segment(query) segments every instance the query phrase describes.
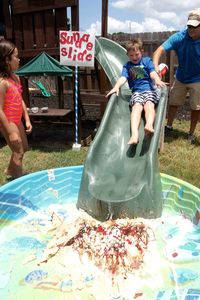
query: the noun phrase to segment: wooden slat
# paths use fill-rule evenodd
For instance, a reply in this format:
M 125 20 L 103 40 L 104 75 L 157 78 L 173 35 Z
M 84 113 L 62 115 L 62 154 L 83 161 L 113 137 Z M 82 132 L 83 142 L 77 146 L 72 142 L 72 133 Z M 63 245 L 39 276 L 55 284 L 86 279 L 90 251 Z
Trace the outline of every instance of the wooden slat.
M 67 15 L 66 8 L 57 8 L 56 10 L 55 8 L 55 13 L 56 27 L 57 31 L 62 30 L 66 30 L 67 28 Z
M 59 46 L 59 31 L 62 30 L 67 30 L 67 17 L 66 8 L 57 8 L 55 11 L 55 15 L 56 31 L 56 42 L 58 48 Z
M 45 46 L 45 38 L 44 21 L 44 17 L 43 12 L 37 12 L 33 14 L 34 22 L 35 36 L 35 40 L 36 48 L 44 48 Z
M 77 31 L 79 30 L 79 8 L 78 6 L 76 7 L 71 7 L 71 16 L 72 30 Z
M 9 0 L 4 0 L 2 4 L 3 6 L 3 11 L 4 23 L 6 24 L 5 29 L 6 33 L 6 37 L 7 39 L 11 39 L 13 38 L 13 34 L 12 25 L 11 16 L 9 10 Z
M 22 15 L 23 31 L 23 39 L 24 49 L 29 49 L 34 48 L 34 42 L 33 29 L 32 18 L 32 14 Z
M 54 9 L 59 8 L 77 6 L 78 4 L 78 0 L 13 0 L 13 14 L 29 13 L 32 12 Z
M 59 48 L 57 47 L 53 48 L 42 48 L 21 50 L 19 51 L 19 55 L 21 58 L 34 57 L 38 54 L 45 50 L 49 55 L 54 56 L 59 56 Z
M 56 42 L 55 41 L 55 19 L 53 14 L 53 10 L 49 10 L 44 12 L 45 31 L 46 42 L 46 46 L 47 48 L 51 47 L 55 47 Z
M 59 102 L 59 108 L 62 109 L 64 108 L 64 96 L 63 89 L 64 89 L 63 85 L 63 81 L 61 77 L 59 75 L 57 78 L 58 88 L 58 92 L 59 96 L 58 94 Z
M 87 76 L 86 80 L 87 84 L 87 89 L 92 89 L 92 85 L 91 74 L 91 68 L 86 68 L 86 72 L 88 76 Z
M 23 40 L 22 29 L 22 20 L 20 16 L 14 16 L 13 19 L 14 38 L 15 44 L 17 47 L 19 51 L 24 48 Z

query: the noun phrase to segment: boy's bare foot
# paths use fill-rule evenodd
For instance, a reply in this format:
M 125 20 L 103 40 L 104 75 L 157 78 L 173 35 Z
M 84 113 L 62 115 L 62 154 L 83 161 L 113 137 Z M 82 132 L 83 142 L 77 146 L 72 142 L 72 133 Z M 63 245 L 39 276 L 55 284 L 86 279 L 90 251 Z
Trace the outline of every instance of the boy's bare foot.
M 149 126 L 147 123 L 146 126 L 145 125 L 144 130 L 146 134 L 150 134 L 154 133 L 154 129 L 153 126 Z
M 137 135 L 132 135 L 134 136 L 131 136 L 128 142 L 128 145 L 137 144 L 139 143 L 139 140 Z

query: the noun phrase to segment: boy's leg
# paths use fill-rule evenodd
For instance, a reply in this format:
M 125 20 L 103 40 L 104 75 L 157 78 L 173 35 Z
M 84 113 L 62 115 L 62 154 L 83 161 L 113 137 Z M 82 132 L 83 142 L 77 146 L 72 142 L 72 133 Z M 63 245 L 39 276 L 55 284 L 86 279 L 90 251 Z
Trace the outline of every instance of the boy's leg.
M 153 133 L 154 131 L 153 124 L 154 126 L 155 114 L 155 104 L 153 102 L 149 101 L 148 101 L 144 104 L 145 118 L 146 122 L 144 130 L 145 130 L 145 132 L 149 134 L 149 133 Z
M 18 126 L 16 124 L 12 123 L 10 125 L 12 129 L 12 131 L 16 133 L 19 137 L 19 143 L 15 144 L 16 145 L 11 144 L 6 133 L 5 133 L 3 129 L 2 132 L 6 140 L 8 145 L 12 151 L 12 153 L 8 167 L 6 171 L 6 174 L 15 178 L 17 178 L 23 175 L 22 168 L 22 162 L 24 154 L 24 152 L 28 150 L 28 144 L 26 136 L 25 130 L 22 123 Z
M 138 130 L 141 118 L 141 116 L 143 109 L 143 105 L 137 102 L 133 105 L 130 118 L 131 124 L 131 136 L 128 142 L 129 146 L 131 144 L 137 144 L 139 140 L 139 135 Z

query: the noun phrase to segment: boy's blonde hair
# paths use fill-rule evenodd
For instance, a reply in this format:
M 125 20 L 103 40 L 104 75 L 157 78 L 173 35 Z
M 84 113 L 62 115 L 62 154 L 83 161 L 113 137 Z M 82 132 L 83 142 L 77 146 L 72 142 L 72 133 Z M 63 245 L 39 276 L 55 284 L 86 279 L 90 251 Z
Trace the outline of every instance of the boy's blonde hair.
M 132 51 L 138 51 L 138 50 L 142 51 L 143 49 L 143 44 L 141 39 L 139 38 L 137 39 L 135 39 L 127 42 L 126 47 L 127 52 Z

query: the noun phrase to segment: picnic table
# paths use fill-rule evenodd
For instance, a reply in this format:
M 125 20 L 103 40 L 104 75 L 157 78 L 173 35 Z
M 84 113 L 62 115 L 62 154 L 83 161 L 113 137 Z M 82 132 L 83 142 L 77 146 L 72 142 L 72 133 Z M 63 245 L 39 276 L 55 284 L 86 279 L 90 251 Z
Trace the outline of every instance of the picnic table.
M 30 109 L 29 112 L 28 111 L 30 117 L 38 118 L 53 117 L 64 117 L 71 113 L 72 111 L 68 109 L 60 109 L 52 108 L 48 108 L 48 110 L 44 112 L 39 108 L 39 111 L 35 113 L 35 112 L 33 113 Z

